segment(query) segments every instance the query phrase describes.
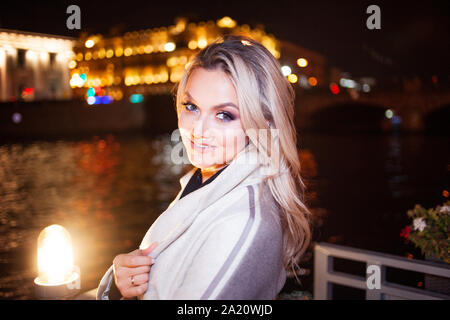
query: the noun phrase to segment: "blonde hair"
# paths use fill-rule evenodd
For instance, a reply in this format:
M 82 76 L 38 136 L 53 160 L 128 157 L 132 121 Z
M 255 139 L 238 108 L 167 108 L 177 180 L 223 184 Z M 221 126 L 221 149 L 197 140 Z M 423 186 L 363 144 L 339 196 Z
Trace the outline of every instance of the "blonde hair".
M 286 270 L 299 281 L 300 268 L 299 263 L 301 258 L 310 245 L 311 239 L 311 213 L 304 202 L 305 187 L 300 174 L 301 167 L 297 147 L 296 129 L 294 123 L 294 107 L 295 93 L 291 85 L 283 75 L 281 71 L 281 66 L 271 53 L 262 45 L 249 37 L 239 35 L 226 35 L 197 53 L 189 63 L 183 76 L 173 89 L 176 94 L 176 103 L 177 113 L 181 106 L 181 100 L 190 74 L 197 68 L 203 68 L 209 70 L 221 70 L 228 75 L 236 90 L 239 104 L 242 125 L 251 142 L 257 146 L 259 153 L 263 155 L 266 164 L 277 167 L 272 168 L 276 174 L 269 175 L 264 179 L 279 207 L 281 224 L 283 229 L 283 264 Z M 258 141 L 255 130 L 266 129 L 269 134 L 267 141 Z M 270 145 L 278 148 L 278 162 L 270 161 L 273 156 Z

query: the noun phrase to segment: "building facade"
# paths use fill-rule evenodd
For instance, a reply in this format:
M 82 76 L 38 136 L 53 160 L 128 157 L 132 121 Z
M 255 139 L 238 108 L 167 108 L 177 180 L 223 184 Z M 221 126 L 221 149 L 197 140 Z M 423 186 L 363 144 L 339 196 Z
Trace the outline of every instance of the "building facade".
M 4 29 L 0 29 L 0 102 L 46 100 L 57 100 L 70 99 L 72 96 L 72 91 L 69 84 L 70 71 L 67 64 L 73 59 L 73 53 L 72 48 L 76 41 L 72 38 L 29 32 Z
M 135 99 L 136 95 L 140 96 L 169 93 L 175 83 L 179 81 L 185 69 L 186 65 L 194 54 L 224 34 L 239 34 L 246 35 L 258 41 L 268 49 L 276 58 L 285 63 L 290 59 L 294 63 L 300 58 L 310 61 L 308 65 L 302 68 L 310 77 L 316 75 L 318 85 L 326 85 L 325 58 L 321 55 L 279 40 L 271 34 L 267 34 L 262 26 L 252 28 L 248 25 L 238 25 L 231 17 L 224 17 L 216 22 L 212 21 L 193 23 L 184 18 L 179 16 L 171 26 L 128 32 L 119 36 L 108 36 L 97 34 L 81 36 L 74 47 L 74 59 L 69 63 L 70 69 L 70 83 L 76 97 L 87 99 L 89 104 L 96 103 L 100 101 L 111 101 L 124 99 Z M 295 78 L 299 79 L 300 74 L 287 75 L 288 79 L 295 85 L 301 85 Z M 307 88 L 317 86 L 313 84 Z
M 253 28 L 246 24 L 240 25 L 230 17 L 224 17 L 218 21 L 190 22 L 185 17 L 178 17 L 174 24 L 169 26 L 128 32 L 119 35 L 83 34 L 77 39 L 72 38 L 12 30 L 0 29 L 0 101 L 6 102 L 13 101 L 56 100 L 76 98 L 86 100 L 89 104 L 106 103 L 122 100 L 140 101 L 144 95 L 167 94 L 180 79 L 189 60 L 199 51 L 225 34 L 240 34 L 248 36 L 260 42 L 279 60 L 289 81 L 298 89 L 310 89 L 328 86 L 331 80 L 326 58 L 321 54 L 280 39 L 264 31 L 264 27 L 259 25 Z

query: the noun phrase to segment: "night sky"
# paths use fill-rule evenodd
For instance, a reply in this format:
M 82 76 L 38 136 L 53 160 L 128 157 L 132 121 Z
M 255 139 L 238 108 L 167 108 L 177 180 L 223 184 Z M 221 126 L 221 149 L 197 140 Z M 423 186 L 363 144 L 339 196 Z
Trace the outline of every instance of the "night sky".
M 66 29 L 66 7 L 71 4 L 78 4 L 81 9 L 81 31 L 92 33 L 108 33 L 112 27 L 118 27 L 125 31 L 130 31 L 170 25 L 176 16 L 186 16 L 193 21 L 217 20 L 227 14 L 241 24 L 253 25 L 264 24 L 266 32 L 324 54 L 328 59 L 329 63 L 349 72 L 354 76 L 383 76 L 399 75 L 408 77 L 417 75 L 426 78 L 432 75 L 449 76 L 450 28 L 450 18 L 449 1 L 321 1 L 282 0 L 272 1 L 169 1 L 136 0 L 116 1 L 0 1 L 0 28 L 4 28 L 63 35 L 77 37 L 79 32 Z M 381 30 L 370 30 L 366 28 L 366 8 L 372 4 L 377 4 L 381 9 Z

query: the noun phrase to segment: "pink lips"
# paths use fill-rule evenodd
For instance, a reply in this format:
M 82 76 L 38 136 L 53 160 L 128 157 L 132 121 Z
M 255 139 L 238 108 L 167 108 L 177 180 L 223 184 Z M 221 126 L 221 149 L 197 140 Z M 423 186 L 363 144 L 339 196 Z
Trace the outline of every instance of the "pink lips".
M 205 144 L 199 144 L 195 143 L 191 140 L 190 139 L 191 143 L 191 148 L 197 152 L 203 153 L 206 152 L 210 151 L 216 147 L 214 146 L 213 146 Z

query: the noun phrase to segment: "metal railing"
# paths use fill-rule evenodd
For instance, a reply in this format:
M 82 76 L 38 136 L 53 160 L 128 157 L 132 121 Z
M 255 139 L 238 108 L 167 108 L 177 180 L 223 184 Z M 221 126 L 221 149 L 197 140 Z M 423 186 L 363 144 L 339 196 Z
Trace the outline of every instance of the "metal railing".
M 333 298 L 333 284 L 335 284 L 365 290 L 365 296 L 366 300 L 396 300 L 400 299 L 421 300 L 450 300 L 450 296 L 445 294 L 435 292 L 424 289 L 420 289 L 386 281 L 386 268 L 390 267 L 398 269 L 412 271 L 437 276 L 450 279 L 450 265 L 437 263 L 435 262 L 410 259 L 394 255 L 321 242 L 314 246 L 314 300 L 328 300 Z M 364 277 L 338 271 L 334 270 L 334 258 L 338 258 L 366 263 L 366 271 L 369 266 L 374 266 L 380 270 L 379 288 L 369 289 L 368 280 Z

